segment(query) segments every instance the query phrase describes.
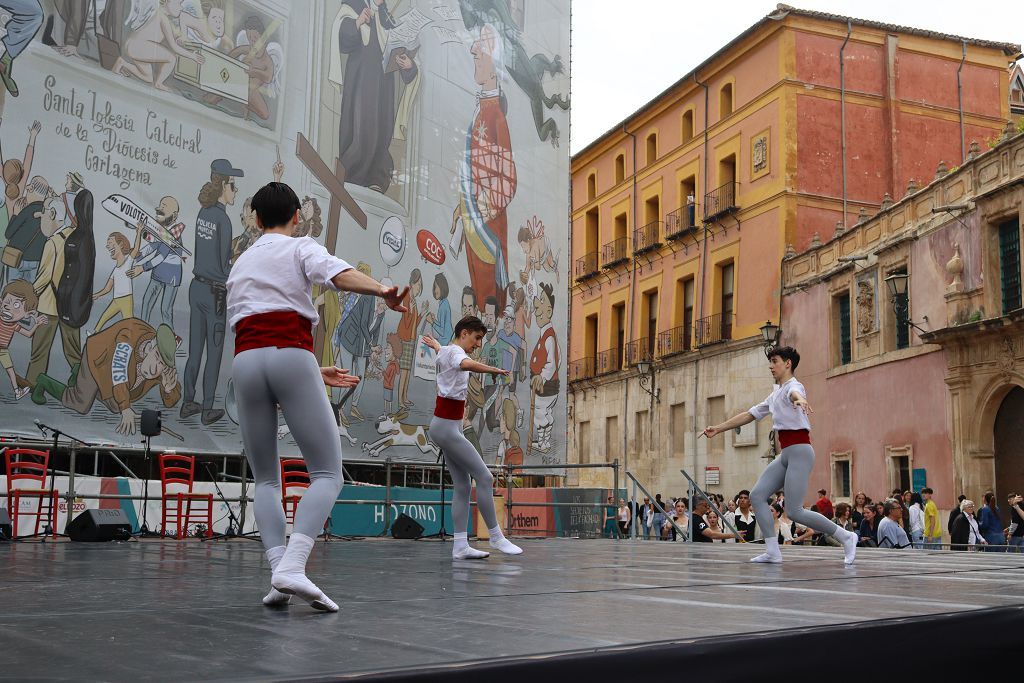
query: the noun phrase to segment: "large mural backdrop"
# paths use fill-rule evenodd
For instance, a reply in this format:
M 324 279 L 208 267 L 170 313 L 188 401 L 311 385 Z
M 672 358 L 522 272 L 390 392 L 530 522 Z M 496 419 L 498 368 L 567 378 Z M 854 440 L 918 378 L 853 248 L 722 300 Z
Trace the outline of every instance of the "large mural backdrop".
M 36 419 L 96 442 L 138 446 L 141 410 L 161 409 L 165 433 L 181 437 L 180 451 L 240 452 L 231 372 L 232 336 L 225 324 L 225 283 L 235 259 L 259 236 L 248 198 L 265 182 L 282 178 L 303 197 L 300 230 L 375 278 L 413 287 L 408 314 L 394 314 L 369 297 L 313 291 L 321 319 L 314 342 L 320 363 L 350 368 L 365 379 L 353 393 L 331 393 L 346 457 L 436 461 L 437 453 L 426 437 L 435 391 L 433 356 L 417 339 L 426 332 L 446 341 L 462 315 L 478 314 L 492 329 L 479 353 L 482 361 L 512 370 L 510 382 L 473 377 L 464 430 L 489 462 L 564 463 L 568 161 L 569 0 L 1 0 L 0 103 L 2 302 L 0 309 L 0 433 L 34 436 Z M 282 453 L 298 452 L 282 419 L 278 434 Z

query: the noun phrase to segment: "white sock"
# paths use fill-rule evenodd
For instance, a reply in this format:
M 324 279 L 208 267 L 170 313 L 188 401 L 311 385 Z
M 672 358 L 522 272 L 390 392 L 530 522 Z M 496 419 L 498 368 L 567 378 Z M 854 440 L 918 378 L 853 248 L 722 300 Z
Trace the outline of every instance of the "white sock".
M 305 600 L 315 609 L 332 612 L 338 611 L 338 606 L 329 598 L 314 584 L 305 576 L 305 568 L 306 562 L 315 542 L 313 538 L 297 533 L 293 533 L 290 538 L 285 552 L 272 577 L 272 586 L 279 591 L 289 595 L 294 594 Z
M 454 542 L 452 555 L 453 559 L 459 560 L 482 559 L 489 557 L 489 553 L 475 549 L 468 544 L 468 534 L 465 532 L 454 533 Z
M 837 539 L 841 541 L 844 549 L 844 564 L 849 565 L 854 564 L 859 536 L 852 532 L 839 528 L 836 534 Z
M 290 602 L 291 596 L 283 593 L 272 587 L 270 591 L 263 599 L 263 604 L 267 606 L 272 606 L 285 605 Z M 286 550 L 286 546 L 277 546 L 266 551 L 266 556 L 270 564 L 272 572 L 277 568 Z
M 488 530 L 490 537 L 490 546 L 495 549 L 500 551 L 505 554 L 510 555 L 515 555 L 522 554 L 523 550 L 505 538 L 499 525 Z
M 777 537 L 765 539 L 766 552 L 750 560 L 753 563 L 766 563 L 779 564 L 783 561 Z

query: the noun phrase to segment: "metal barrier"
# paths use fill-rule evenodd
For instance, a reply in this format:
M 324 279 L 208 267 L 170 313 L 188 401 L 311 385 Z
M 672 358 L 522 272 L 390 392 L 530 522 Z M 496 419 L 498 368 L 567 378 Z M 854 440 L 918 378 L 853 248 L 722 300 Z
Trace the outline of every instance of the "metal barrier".
M 514 505 L 533 508 L 586 507 L 603 508 L 607 504 L 599 501 L 594 503 L 527 502 L 514 503 L 512 491 L 516 488 L 513 473 L 531 471 L 589 469 L 613 469 L 613 489 L 619 495 L 619 463 L 617 459 L 613 463 L 538 465 L 487 465 L 492 474 L 505 476 L 506 502 L 506 530 L 511 537 Z M 395 468 L 419 470 L 423 472 L 444 471 L 441 463 L 396 463 L 389 458 L 383 462 L 363 461 L 350 461 L 346 464 L 384 468 L 384 499 L 337 499 L 335 505 L 383 505 L 385 517 L 383 527 L 385 531 L 391 527 L 392 505 L 422 505 L 451 507 L 451 501 L 439 499 L 435 501 L 392 499 L 393 475 Z M 76 476 L 88 476 L 76 472 L 82 452 L 91 452 L 96 459 L 102 454 L 109 456 L 130 478 L 138 480 L 147 478 L 137 474 L 108 447 L 89 448 L 85 449 L 69 446 L 67 450 L 69 458 L 68 471 L 52 468 L 58 475 L 68 477 L 68 488 L 57 497 L 65 503 L 67 511 L 72 511 L 74 500 L 120 500 L 143 501 L 148 497 L 139 494 L 77 493 L 75 483 Z M 241 494 L 236 497 L 224 497 L 225 502 L 238 505 L 239 524 L 246 525 L 246 506 L 254 500 L 248 493 L 248 487 L 255 482 L 248 474 L 247 460 L 243 454 L 216 454 L 196 453 L 197 460 L 221 460 L 224 467 L 219 467 L 216 478 L 220 480 L 230 479 L 241 483 Z M 9 448 L 47 448 L 48 442 L 29 440 L 25 441 L 3 441 L 0 453 Z M 241 476 L 226 474 L 228 460 L 240 461 Z M 420 484 L 420 489 L 440 489 L 442 485 L 439 475 L 437 484 Z M 134 455 L 143 455 L 144 449 L 120 449 Z M 164 449 L 151 451 L 150 457 L 155 459 Z M 159 493 L 150 493 L 149 500 L 159 499 Z M 445 483 L 443 488 L 450 489 L 451 483 Z M 477 505 L 475 501 L 470 501 L 471 508 Z
M 717 514 L 720 521 L 723 525 L 727 526 L 732 533 L 738 536 L 740 535 L 736 528 L 726 520 L 727 519 L 712 501 L 697 484 L 693 478 L 683 469 L 679 470 L 689 482 L 690 496 L 691 504 L 694 495 L 698 495 L 705 500 L 711 508 Z M 689 519 L 691 534 L 693 529 L 693 516 L 691 512 Z
M 654 504 L 660 513 L 666 516 L 666 520 L 670 522 L 673 528 L 683 537 L 684 541 L 690 541 L 690 534 L 677 525 L 674 520 L 657 502 L 656 497 L 650 494 L 647 490 L 631 472 L 626 471 L 626 477 L 630 479 L 633 483 L 633 501 L 636 502 L 636 489 L 638 486 L 645 496 L 651 500 L 652 504 Z M 636 517 L 634 514 L 631 527 L 631 538 L 637 538 L 636 521 Z

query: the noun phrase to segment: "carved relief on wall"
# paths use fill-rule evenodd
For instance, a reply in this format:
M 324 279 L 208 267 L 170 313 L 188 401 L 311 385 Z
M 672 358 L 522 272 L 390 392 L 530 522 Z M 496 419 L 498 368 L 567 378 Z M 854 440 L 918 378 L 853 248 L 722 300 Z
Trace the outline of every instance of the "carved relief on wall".
M 1008 337 L 1004 337 L 1000 342 L 998 350 L 996 353 L 996 360 L 997 366 L 1000 372 L 1004 377 L 1009 378 L 1013 373 L 1015 367 L 1016 357 L 1014 341 Z
M 869 279 L 862 279 L 857 282 L 857 316 L 858 334 L 863 335 L 868 334 L 874 331 L 876 327 L 875 296 L 874 285 L 873 281 Z
M 752 180 L 766 175 L 770 170 L 770 130 L 765 130 L 754 135 L 751 139 L 751 178 Z

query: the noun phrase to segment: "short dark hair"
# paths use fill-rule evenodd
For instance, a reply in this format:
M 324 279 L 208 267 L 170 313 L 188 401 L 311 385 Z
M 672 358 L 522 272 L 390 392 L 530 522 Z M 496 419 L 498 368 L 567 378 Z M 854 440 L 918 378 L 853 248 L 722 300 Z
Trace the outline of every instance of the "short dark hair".
M 930 487 L 926 487 L 921 490 L 922 495 L 923 494 L 933 494 L 933 491 Z
M 295 192 L 287 184 L 279 182 L 271 182 L 260 188 L 252 197 L 251 207 L 256 213 L 261 226 L 265 229 L 278 227 L 287 224 L 301 208 L 301 204 Z
M 419 268 L 415 268 L 411 271 L 410 278 L 410 285 L 422 281 L 422 276 L 421 272 Z
M 554 293 L 553 286 L 547 283 L 540 283 L 540 290 L 541 292 L 548 300 L 553 309 L 555 301 L 555 297 Z
M 749 490 L 744 489 L 744 490 L 739 491 L 736 496 L 736 500 L 737 499 L 741 496 L 745 496 L 750 497 L 750 493 Z
M 852 509 L 851 505 L 844 502 L 839 502 L 835 507 L 835 518 L 841 518 L 847 512 L 851 511 Z
M 827 494 L 827 490 L 823 488 L 822 488 L 818 490 L 818 493 L 824 496 L 825 495 Z
M 463 331 L 468 331 L 472 333 L 479 333 L 486 334 L 488 330 L 487 326 L 476 316 L 466 316 L 458 322 L 454 330 L 454 338 L 458 339 Z
M 902 511 L 902 506 L 899 502 L 895 501 L 889 501 L 884 504 L 883 509 L 883 516 L 888 517 L 894 510 L 898 510 Z
M 790 361 L 792 364 L 792 371 L 796 370 L 800 361 L 800 356 L 795 348 L 788 346 L 782 347 L 774 347 L 768 352 L 769 359 L 776 357 L 778 357 L 784 361 Z
M 496 312 L 498 308 L 498 302 L 496 297 L 492 295 L 485 297 L 484 305 L 485 309 L 489 305 L 494 306 Z
M 958 501 L 961 502 L 967 499 L 967 498 L 964 494 L 960 494 L 958 497 Z
M 473 301 L 474 309 L 476 305 L 477 298 L 475 290 L 470 286 L 465 286 L 462 291 L 462 297 L 463 299 L 468 295 L 472 297 Z

